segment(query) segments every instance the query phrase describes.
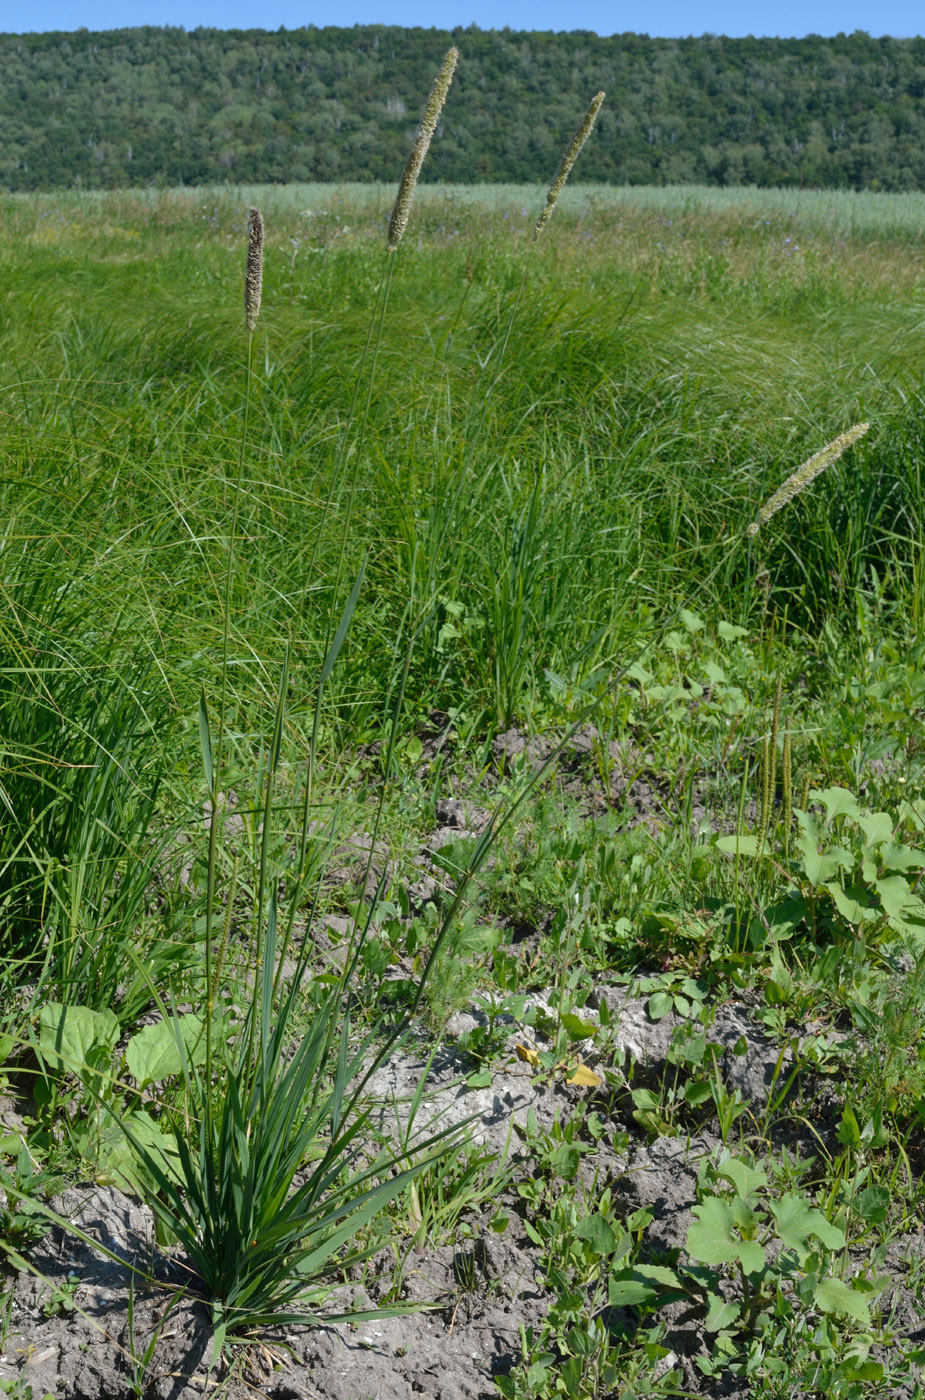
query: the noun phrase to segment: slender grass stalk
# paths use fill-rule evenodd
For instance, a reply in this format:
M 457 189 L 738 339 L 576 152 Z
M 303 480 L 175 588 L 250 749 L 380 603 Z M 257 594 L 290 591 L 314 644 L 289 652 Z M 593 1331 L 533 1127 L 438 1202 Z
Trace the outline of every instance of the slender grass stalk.
M 783 687 L 782 677 L 779 675 L 776 682 L 771 731 L 769 758 L 770 762 L 769 775 L 769 781 L 770 801 L 772 806 L 776 796 L 777 786 L 778 742 L 779 736 Z
M 782 766 L 782 816 L 785 853 L 785 859 L 789 859 L 789 855 L 793 810 L 792 746 L 791 741 L 791 733 L 789 727 L 785 731 L 783 741 Z
M 245 380 L 241 430 L 233 496 L 232 521 L 227 547 L 223 600 L 222 654 L 216 743 L 213 750 L 204 691 L 200 703 L 200 735 L 205 763 L 210 806 L 205 932 L 206 1037 L 206 1082 L 211 1083 L 212 1055 L 213 943 L 219 815 L 219 798 L 225 734 L 231 613 L 231 594 L 244 465 L 246 457 L 252 384 L 253 341 L 262 298 L 264 223 L 259 209 L 252 205 L 249 211 L 249 235 L 244 284 L 244 309 L 246 334 Z

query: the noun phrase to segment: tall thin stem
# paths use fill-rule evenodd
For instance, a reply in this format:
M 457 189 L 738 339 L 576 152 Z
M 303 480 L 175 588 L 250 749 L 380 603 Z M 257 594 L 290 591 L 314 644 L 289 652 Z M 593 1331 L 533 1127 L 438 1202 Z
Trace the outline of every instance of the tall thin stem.
M 238 459 L 234 485 L 231 528 L 226 549 L 226 564 L 223 600 L 223 630 L 221 672 L 216 743 L 213 750 L 207 880 L 205 941 L 206 1015 L 206 1085 L 211 1084 L 212 1050 L 212 943 L 215 903 L 219 815 L 219 796 L 225 733 L 229 647 L 231 624 L 231 593 L 235 559 L 235 548 L 239 517 L 249 420 L 252 381 L 253 329 L 249 327 L 247 333 L 244 398 Z

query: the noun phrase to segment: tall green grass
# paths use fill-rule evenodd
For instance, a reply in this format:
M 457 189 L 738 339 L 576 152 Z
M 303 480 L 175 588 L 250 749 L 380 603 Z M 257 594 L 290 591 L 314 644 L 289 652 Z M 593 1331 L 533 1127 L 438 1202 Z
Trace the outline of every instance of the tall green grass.
M 360 445 L 342 455 L 379 279 L 390 191 L 378 189 L 261 190 L 268 226 L 263 317 L 254 335 L 252 398 L 228 611 L 229 752 L 246 762 L 275 703 L 277 672 L 290 635 L 292 688 L 284 744 L 297 753 L 314 721 L 314 687 L 337 578 L 352 579 L 367 558 L 367 582 L 347 643 L 349 662 L 331 681 L 318 736 L 331 756 L 379 734 L 392 710 L 393 682 L 416 607 L 428 602 L 406 683 L 408 714 L 450 709 L 473 733 L 517 721 L 561 719 L 561 695 L 605 672 L 708 577 L 712 609 L 740 619 L 749 605 L 749 570 L 768 569 L 781 615 L 809 630 L 850 620 L 852 592 L 884 579 L 896 615 L 921 616 L 923 342 L 919 330 L 922 275 L 910 250 L 915 198 L 869 195 L 863 218 L 838 213 L 829 196 L 569 189 L 533 260 L 512 332 L 509 321 L 538 204 L 535 191 L 475 193 L 424 186 L 402 249 Z M 8 595 L 45 575 L 29 541 L 64 553 L 54 572 L 98 640 L 119 620 L 108 654 L 133 656 L 149 702 L 175 716 L 173 773 L 193 772 L 198 686 L 216 681 L 225 626 L 224 563 L 240 438 L 240 278 L 247 205 L 236 191 L 6 198 L 0 206 L 7 289 L 0 326 L 1 493 L 9 540 L 0 563 Z M 874 424 L 866 442 L 794 506 L 786 528 L 770 527 L 750 556 L 731 546 L 772 488 L 819 444 L 861 418 Z M 771 207 L 804 220 L 797 236 Z
M 715 608 L 741 611 L 744 563 L 727 545 L 786 471 L 850 422 L 872 419 L 870 439 L 833 478 L 833 486 L 798 503 L 796 528 L 769 534 L 762 557 L 788 600 L 789 617 L 814 627 L 875 570 L 894 579 L 897 601 L 914 583 L 922 533 L 918 472 L 923 364 L 917 273 L 905 236 L 836 247 L 821 202 L 808 237 L 795 251 L 747 209 L 683 212 L 671 226 L 639 196 L 634 206 L 572 190 L 539 249 L 491 402 L 482 402 L 506 328 L 537 203 L 506 211 L 424 187 L 395 281 L 368 419 L 341 570 L 349 578 L 369 550 L 369 589 L 350 638 L 351 663 L 324 719 L 338 748 L 369 735 L 381 722 L 396 629 L 424 576 L 441 600 L 408 677 L 410 707 L 457 708 L 461 693 L 473 727 L 550 707 L 546 672 L 590 670 L 621 652 L 643 609 L 663 610 L 715 565 Z M 58 501 L 81 500 L 82 526 L 142 631 L 160 683 L 181 715 L 193 714 L 200 668 L 214 665 L 239 403 L 237 317 L 245 207 L 226 192 L 4 201 L 9 291 L 3 323 L 6 503 L 28 482 L 37 530 L 54 534 Z M 320 660 L 319 625 L 341 548 L 344 506 L 325 512 L 350 407 L 379 273 L 386 203 L 331 190 L 309 220 L 289 192 L 276 192 L 280 223 L 269 223 L 264 313 L 254 344 L 254 399 L 233 592 L 232 692 L 246 705 L 268 703 L 285 637 L 304 606 L 294 645 L 295 723 L 305 713 L 299 678 Z M 442 548 L 448 485 L 466 479 L 448 549 Z M 513 589 L 500 626 L 495 579 Z M 499 657 L 486 640 L 490 629 L 507 636 Z M 884 228 L 902 223 L 884 195 Z

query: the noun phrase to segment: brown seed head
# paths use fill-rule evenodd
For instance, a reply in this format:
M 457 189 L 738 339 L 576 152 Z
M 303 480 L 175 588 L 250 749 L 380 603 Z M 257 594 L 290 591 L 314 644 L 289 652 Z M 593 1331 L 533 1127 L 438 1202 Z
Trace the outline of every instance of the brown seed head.
M 446 99 L 458 59 L 458 50 L 453 46 L 447 53 L 433 86 L 423 119 L 404 170 L 388 227 L 388 251 L 394 251 L 403 235 L 408 221 L 415 187 L 442 109 Z
M 534 229 L 533 242 L 535 244 L 549 219 L 561 192 L 584 144 L 591 132 L 598 112 L 605 98 L 605 94 L 602 90 L 593 98 L 582 124 L 564 155 L 557 174 L 548 192 L 545 206 Z
M 259 210 L 252 205 L 249 210 L 249 240 L 245 279 L 245 294 L 244 299 L 246 327 L 249 332 L 254 332 L 260 308 L 262 291 L 264 224 Z

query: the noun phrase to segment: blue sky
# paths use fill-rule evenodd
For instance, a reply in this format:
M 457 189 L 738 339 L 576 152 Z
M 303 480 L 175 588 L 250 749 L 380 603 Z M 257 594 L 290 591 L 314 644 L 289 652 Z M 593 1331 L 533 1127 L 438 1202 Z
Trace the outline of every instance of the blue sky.
M 338 6 L 311 0 L 187 0 L 33 0 L 29 5 L 0 7 L 0 31 L 103 29 L 143 24 L 227 28 L 293 28 L 305 25 L 372 23 L 450 27 L 474 23 L 483 28 L 589 29 L 603 35 L 628 31 L 667 36 L 701 34 L 802 36 L 812 32 L 827 35 L 861 29 L 877 36 L 887 34 L 903 37 L 925 33 L 925 14 L 921 0 L 884 0 L 876 5 L 870 0 L 782 0 L 751 7 L 729 0 L 425 0 L 342 0 Z

